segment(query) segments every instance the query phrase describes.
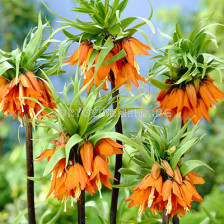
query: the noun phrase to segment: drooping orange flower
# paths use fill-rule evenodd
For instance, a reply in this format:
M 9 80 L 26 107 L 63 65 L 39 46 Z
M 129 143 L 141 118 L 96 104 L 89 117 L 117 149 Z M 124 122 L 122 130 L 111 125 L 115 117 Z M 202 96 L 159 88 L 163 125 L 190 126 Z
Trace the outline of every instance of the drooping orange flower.
M 120 154 L 124 152 L 120 149 L 125 147 L 123 146 L 108 138 L 100 140 L 95 148 L 95 150 L 91 142 L 87 141 L 81 146 L 79 150 L 79 154 L 81 158 L 81 161 L 77 163 L 73 159 L 69 159 L 67 166 L 65 158 L 60 159 L 55 165 L 51 171 L 52 177 L 52 181 L 51 186 L 49 192 L 47 196 L 48 197 L 53 193 L 55 198 L 62 201 L 66 203 L 69 197 L 76 198 L 78 201 L 82 190 L 88 191 L 91 195 L 95 194 L 98 189 L 101 195 L 102 182 L 107 188 L 112 189 L 112 185 L 109 180 L 109 178 L 115 179 L 110 172 L 107 164 L 109 153 L 108 155 L 107 149 L 112 149 L 112 153 L 109 155 Z M 45 150 L 36 158 L 37 163 L 38 162 L 44 159 L 50 160 L 55 152 L 65 147 L 67 143 L 71 136 L 66 132 L 59 134 L 59 140 L 53 140 L 50 145 L 56 146 Z
M 112 156 L 116 154 L 120 154 L 124 153 L 121 149 L 121 148 L 125 148 L 125 146 L 121 145 L 109 138 L 104 138 L 106 139 L 101 139 L 97 144 L 95 148 L 96 153 L 102 157 L 107 163 L 108 165 L 110 164 L 110 160 L 109 156 Z
M 109 182 L 109 178 L 115 179 L 112 175 L 109 170 L 106 162 L 102 157 L 98 156 L 97 155 L 94 159 L 93 168 L 93 172 L 90 178 L 90 182 L 91 182 L 93 186 L 94 184 L 96 185 L 98 190 L 100 194 L 100 197 L 102 197 L 101 193 L 102 183 L 107 187 L 107 188 L 112 189 L 112 185 L 110 181 Z
M 85 142 L 81 148 L 80 149 L 80 153 L 83 165 L 88 176 L 89 176 L 89 180 L 86 187 L 86 191 L 87 191 L 92 195 L 98 190 L 100 194 L 101 198 L 101 194 L 102 182 L 107 188 L 112 189 L 112 185 L 109 180 L 109 178 L 115 179 L 114 178 L 110 172 L 108 166 L 110 164 L 110 160 L 109 156 L 112 156 L 116 154 L 121 154 L 124 152 L 120 149 L 125 147 L 121 145 L 109 138 L 105 138 L 100 140 L 97 144 L 93 150 L 93 145 L 89 142 Z
M 140 215 L 144 212 L 146 207 L 147 207 L 154 213 L 162 212 L 163 208 L 163 201 L 161 200 L 161 196 L 163 184 L 163 180 L 160 171 L 160 169 L 157 164 L 154 164 L 152 169 L 152 173 L 151 174 L 147 174 L 140 183 L 134 190 L 132 190 L 133 194 L 127 199 L 126 198 L 125 202 L 131 201 L 130 202 L 128 207 L 130 208 L 133 206 L 139 207 L 139 211 L 138 214 Z
M 84 169 L 89 177 L 92 173 L 93 155 L 94 157 L 93 144 L 92 146 L 91 142 L 88 141 L 84 143 L 80 148 L 80 153 Z
M 76 163 L 68 168 L 67 178 L 66 179 L 65 184 L 65 188 L 67 191 L 71 191 L 71 192 L 76 199 L 79 200 L 79 198 L 81 194 L 81 190 L 84 190 L 88 181 L 88 178 L 84 169 L 83 166 L 78 163 Z
M 5 78 L 1 77 L 0 82 L 0 91 L 1 89 L 0 98 L 0 110 L 4 112 L 5 116 L 12 115 L 14 119 L 18 116 L 18 118 L 21 122 L 24 115 L 27 114 L 32 118 L 39 112 L 40 112 L 38 117 L 40 117 L 47 114 L 37 102 L 28 99 L 24 99 L 24 97 L 28 97 L 32 98 L 36 100 L 45 107 L 55 109 L 56 105 L 50 90 L 44 81 L 39 79 L 35 76 L 33 72 L 27 71 L 26 73 L 19 76 L 17 80 L 15 78 L 11 81 L 6 80 Z
M 64 63 L 70 63 L 71 66 L 79 62 L 79 66 L 81 66 L 82 73 L 84 74 L 84 80 L 83 85 L 88 84 L 86 83 L 91 82 L 86 91 L 89 92 L 90 88 L 95 84 L 96 87 L 100 85 L 105 79 L 106 81 L 102 87 L 106 92 L 108 89 L 108 80 L 112 82 L 118 88 L 125 84 L 130 91 L 132 82 L 136 87 L 139 87 L 138 80 L 147 83 L 145 79 L 140 76 L 138 63 L 134 56 L 137 55 L 149 55 L 147 50 L 151 50 L 151 48 L 132 37 L 128 37 L 130 38 L 125 39 L 120 42 L 115 42 L 113 48 L 104 59 L 104 62 L 109 60 L 123 49 L 124 49 L 127 55 L 115 62 L 109 64 L 101 65 L 95 75 L 95 67 L 91 67 L 88 71 L 88 65 L 90 56 L 93 50 L 93 44 L 86 41 L 82 42 L 79 47 L 69 59 Z M 99 51 L 93 64 L 94 65 L 98 62 Z
M 133 194 L 129 198 L 125 200 L 126 202 L 130 201 L 128 208 L 135 206 L 139 207 L 139 215 L 141 215 L 145 210 L 147 206 L 153 214 L 161 213 L 165 208 L 167 213 L 172 219 L 175 214 L 179 217 L 190 211 L 192 201 L 196 201 L 201 202 L 203 201 L 202 197 L 199 195 L 194 185 L 197 184 L 203 184 L 204 182 L 203 178 L 199 175 L 192 172 L 190 172 L 184 177 L 182 177 L 178 167 L 174 168 L 174 174 L 173 178 L 169 177 L 165 180 L 163 176 L 162 178 L 160 167 L 156 164 L 154 164 L 151 171 L 151 174 L 147 174 L 136 188 L 132 190 Z
M 193 82 L 188 83 L 184 85 L 175 85 L 167 90 L 161 90 L 156 100 L 160 102 L 160 106 L 154 109 L 156 110 L 160 109 L 162 114 L 166 114 L 170 122 L 175 115 L 181 116 L 183 123 L 187 122 L 188 118 L 192 119 L 193 124 L 195 125 L 204 117 L 206 121 L 210 121 L 209 110 L 212 107 L 216 106 L 218 100 L 224 101 L 224 93 L 215 86 L 212 80 L 207 74 L 203 80 L 197 79 Z M 169 80 L 166 82 L 170 82 Z
M 67 171 L 65 170 L 66 166 L 66 160 L 67 159 L 63 158 L 57 162 L 51 171 L 52 177 L 52 182 L 47 198 L 54 192 L 54 196 L 60 200 L 64 199 L 62 201 L 66 202 L 69 195 L 65 187 L 65 181 L 67 177 Z M 60 149 L 64 148 L 70 137 L 70 135 L 66 132 L 59 134 L 59 141 L 57 140 L 53 140 L 50 144 L 55 145 L 54 149 L 46 149 L 37 157 L 36 158 L 36 162 L 38 162 L 46 158 L 49 161 L 56 151 L 60 150 Z

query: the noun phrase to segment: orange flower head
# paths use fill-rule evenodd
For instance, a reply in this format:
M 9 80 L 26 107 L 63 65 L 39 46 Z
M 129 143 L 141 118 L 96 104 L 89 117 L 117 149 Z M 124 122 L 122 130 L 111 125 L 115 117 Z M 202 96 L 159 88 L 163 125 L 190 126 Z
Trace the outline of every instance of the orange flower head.
M 4 111 L 5 116 L 12 115 L 14 119 L 18 116 L 18 118 L 21 122 L 24 115 L 27 114 L 32 118 L 38 113 L 39 113 L 38 117 L 40 117 L 47 114 L 47 112 L 43 110 L 41 106 L 33 100 L 25 99 L 23 98 L 26 97 L 33 98 L 43 105 L 44 107 L 48 107 L 52 109 L 56 109 L 56 105 L 51 92 L 45 82 L 39 79 L 35 76 L 33 72 L 27 71 L 26 73 L 19 76 L 18 79 L 14 78 L 11 82 L 1 77 L 0 82 L 0 88 L 1 92 L 0 97 L 0 110 Z
M 51 186 L 49 192 L 47 196 L 48 197 L 53 193 L 55 198 L 62 201 L 66 203 L 69 197 L 76 198 L 78 201 L 82 190 L 88 191 L 91 195 L 95 194 L 98 189 L 101 197 L 103 196 L 101 194 L 102 182 L 107 188 L 112 189 L 112 185 L 110 182 L 109 178 L 115 179 L 110 172 L 107 164 L 110 155 L 119 154 L 124 152 L 120 149 L 125 147 L 116 142 L 109 138 L 105 138 L 100 140 L 94 150 L 92 143 L 88 141 L 81 146 L 77 155 L 80 155 L 82 164 L 80 163 L 75 163 L 73 159 L 69 159 L 69 160 L 66 166 L 66 158 L 63 158 L 58 161 L 53 168 L 50 173 L 52 174 L 52 181 Z M 59 134 L 59 140 L 55 140 L 51 141 L 49 149 L 45 149 L 36 159 L 37 163 L 38 162 L 46 158 L 48 163 L 56 151 L 60 150 L 64 150 L 65 147 L 70 138 L 69 132 L 64 132 Z
M 124 201 L 126 202 L 130 201 L 128 208 L 129 206 L 129 208 L 133 206 L 139 206 L 139 213 L 137 214 L 141 215 L 144 212 L 146 207 L 147 207 L 151 210 L 154 215 L 154 213 L 162 212 L 163 206 L 160 206 L 164 203 L 161 200 L 161 195 L 159 198 L 159 194 L 160 196 L 162 192 L 162 187 L 163 181 L 160 172 L 158 176 L 155 180 L 154 178 L 151 174 L 147 174 L 136 188 L 132 191 L 133 193 L 129 198 Z M 155 165 L 153 169 L 154 170 L 155 169 L 157 165 Z
M 200 175 L 190 172 L 184 177 L 182 177 L 180 171 L 179 173 L 179 168 L 174 170 L 174 178 L 164 179 L 160 173 L 157 164 L 154 164 L 152 170 L 152 174 L 147 174 L 136 188 L 132 190 L 133 194 L 127 199 L 124 201 L 130 201 L 128 208 L 135 206 L 139 207 L 139 216 L 145 211 L 146 207 L 154 214 L 161 212 L 165 209 L 170 218 L 173 218 L 174 215 L 180 216 L 181 215 L 185 215 L 185 212 L 189 212 L 191 208 L 192 201 L 202 202 L 203 200 L 196 190 L 194 184 L 203 184 L 204 182 Z
M 79 66 L 81 66 L 82 73 L 84 74 L 84 79 L 83 86 L 90 83 L 86 90 L 87 94 L 91 88 L 95 85 L 96 87 L 100 85 L 104 80 L 105 82 L 102 89 L 106 91 L 108 90 L 108 80 L 112 82 L 118 89 L 123 85 L 127 86 L 128 90 L 132 89 L 131 88 L 131 82 L 137 87 L 139 87 L 138 80 L 147 83 L 147 82 L 144 78 L 140 76 L 138 63 L 134 56 L 137 55 L 149 55 L 147 50 L 151 50 L 151 48 L 132 37 L 130 37 L 119 42 L 115 42 L 113 48 L 104 59 L 104 62 L 108 61 L 117 54 L 118 54 L 123 48 L 127 55 L 115 62 L 109 64 L 101 65 L 95 75 L 95 67 L 92 67 L 88 70 L 89 59 L 92 53 L 93 49 L 93 44 L 86 41 L 82 42 L 79 47 L 74 53 L 65 63 L 70 63 L 71 66 L 79 62 Z M 98 60 L 99 52 L 98 52 L 94 61 L 93 64 L 95 66 Z
M 154 109 L 156 110 L 161 109 L 161 114 L 166 113 L 170 122 L 174 116 L 181 116 L 183 122 L 186 123 L 189 118 L 192 119 L 193 124 L 195 125 L 204 117 L 206 121 L 210 121 L 209 110 L 212 107 L 216 106 L 218 100 L 224 101 L 224 93 L 215 86 L 212 79 L 207 74 L 204 79 L 200 80 L 200 78 L 195 79 L 194 81 L 180 86 L 179 85 L 175 85 L 168 90 L 163 91 L 162 89 L 156 100 L 160 102 L 160 107 Z

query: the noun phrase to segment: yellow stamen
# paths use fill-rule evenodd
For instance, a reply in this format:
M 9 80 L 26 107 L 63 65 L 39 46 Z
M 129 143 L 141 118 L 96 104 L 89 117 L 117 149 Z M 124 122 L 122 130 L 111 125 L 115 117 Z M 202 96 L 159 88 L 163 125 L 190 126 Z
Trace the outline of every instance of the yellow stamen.
M 77 200 L 78 200 L 81 194 L 81 190 L 79 186 L 77 188 L 76 186 L 75 197 Z
M 155 191 L 155 187 L 152 187 L 151 192 L 148 199 L 148 207 L 150 208 L 152 204 L 155 197 L 154 194 Z
M 139 206 L 138 216 L 140 216 L 144 211 L 144 202 L 143 204 Z
M 169 196 L 168 202 L 166 207 L 167 213 L 166 212 L 167 215 L 171 213 L 172 207 L 171 196 L 170 194 L 170 198 Z
M 100 195 L 100 198 L 102 198 L 101 190 L 102 186 L 102 184 L 98 175 L 97 176 L 96 184 Z

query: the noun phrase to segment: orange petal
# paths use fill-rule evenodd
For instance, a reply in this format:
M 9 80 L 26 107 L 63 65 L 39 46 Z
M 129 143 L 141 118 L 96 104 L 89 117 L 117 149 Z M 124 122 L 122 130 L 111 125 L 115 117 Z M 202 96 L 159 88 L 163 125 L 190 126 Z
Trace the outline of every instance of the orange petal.
M 113 148 L 109 143 L 108 145 L 108 142 L 102 139 L 101 139 L 96 146 L 96 150 L 95 148 L 97 154 L 100 155 L 107 155 L 112 156 L 114 155 Z
M 110 181 L 109 180 L 108 176 L 106 175 L 100 174 L 100 180 L 108 189 L 112 189 L 112 185 Z
M 161 169 L 156 163 L 154 163 L 151 170 L 151 174 L 154 179 L 157 179 L 159 177 Z
M 33 87 L 31 83 L 28 78 L 24 75 L 20 75 L 20 77 L 19 77 L 21 82 L 24 87 L 33 89 Z
M 148 50 L 150 50 L 152 49 L 148 46 L 144 44 L 135 38 L 133 37 L 131 37 L 128 39 L 132 41 L 141 48 L 144 48 Z
M 186 86 L 186 91 L 188 95 L 189 100 L 193 108 L 195 108 L 197 105 L 197 95 L 195 87 L 193 83 L 188 83 Z
M 189 182 L 190 180 L 190 183 L 195 185 L 196 184 L 204 184 L 205 182 L 203 178 L 202 179 L 201 175 L 191 172 L 190 172 L 186 175 L 190 178 Z
M 204 83 L 200 85 L 200 90 L 204 92 L 204 94 L 206 94 L 212 103 L 212 104 L 216 105 L 217 104 L 216 101 L 211 93 L 209 89 L 206 85 L 205 83 Z
M 191 185 L 191 183 L 186 180 L 184 180 L 184 182 L 186 185 L 188 189 L 194 197 L 195 201 L 202 202 L 203 202 L 203 199 L 202 198 L 196 190 L 196 188 L 195 187 Z
M 170 177 L 174 177 L 174 173 L 171 167 L 167 161 L 165 160 L 164 159 L 161 163 L 161 165 L 164 169 L 165 171 Z
M 120 144 L 115 141 L 113 141 L 113 140 L 109 138 L 105 138 L 106 141 L 111 145 L 116 148 L 124 148 L 126 147 Z
M 172 186 L 172 181 L 168 179 L 168 180 L 165 181 L 163 185 L 162 194 L 161 194 L 163 198 L 164 201 L 168 200 L 171 194 Z
M 83 165 L 84 168 L 88 176 L 90 176 L 92 172 L 93 158 L 93 147 L 91 143 L 91 142 L 88 141 L 86 142 L 82 145 L 80 149 L 80 153 Z
M 192 197 L 192 193 L 190 192 L 184 182 L 183 184 L 182 182 L 181 187 L 181 192 L 182 194 L 184 199 L 189 206 L 191 203 Z
M 123 40 L 122 45 L 122 46 L 125 51 L 127 55 L 126 56 L 127 61 L 131 64 L 130 65 L 134 67 L 134 54 L 130 45 L 128 41 L 127 40 Z
M 178 89 L 177 92 L 177 97 L 176 95 L 177 99 L 177 113 L 181 111 L 183 109 L 184 103 L 184 94 L 185 96 L 184 91 L 183 89 Z
M 44 159 L 45 158 L 49 159 L 47 160 L 49 161 L 52 156 L 55 152 L 55 150 L 51 149 L 47 149 L 43 151 L 42 151 L 40 155 L 34 159 L 36 159 L 36 162 L 38 162 Z
M 209 117 L 208 111 L 205 105 L 203 100 L 201 99 L 198 100 L 198 101 L 200 108 L 201 111 L 203 115 L 206 120 L 211 122 L 210 115 Z
M 180 187 L 174 180 L 173 185 L 173 192 L 179 199 L 183 200 L 183 197 L 180 190 Z
M 182 175 L 181 174 L 178 166 L 176 166 L 174 170 L 174 177 L 173 177 L 176 182 L 180 184 L 182 184 Z
M 29 71 L 28 70 L 25 74 L 25 76 L 27 76 L 32 85 L 34 89 L 40 92 L 41 90 L 39 86 L 39 84 L 37 80 L 37 78 L 34 74 L 33 72 Z
M 159 193 L 160 195 L 162 192 L 163 184 L 163 180 L 161 175 L 158 175 L 160 176 L 156 179 L 155 183 L 155 187 L 156 189 Z

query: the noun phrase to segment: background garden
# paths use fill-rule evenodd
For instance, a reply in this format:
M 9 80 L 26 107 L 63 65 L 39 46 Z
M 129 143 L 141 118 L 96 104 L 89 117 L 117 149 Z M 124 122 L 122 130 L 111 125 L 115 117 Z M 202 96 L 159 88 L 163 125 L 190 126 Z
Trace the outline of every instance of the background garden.
M 197 170 L 198 173 L 202 174 L 206 182 L 203 186 L 198 186 L 198 190 L 205 200 L 200 206 L 197 203 L 193 204 L 194 217 L 190 213 L 181 219 L 181 223 L 199 223 L 203 224 L 210 223 L 224 223 L 223 203 L 224 199 L 224 176 L 223 172 L 224 164 L 224 147 L 223 143 L 224 137 L 224 104 L 218 104 L 216 108 L 210 111 L 212 122 L 207 124 L 203 121 L 203 125 L 197 132 L 198 135 L 207 134 L 199 145 L 191 153 L 191 157 L 199 158 L 212 167 L 216 171 L 213 173 L 209 170 L 202 167 Z M 15 219 L 20 223 L 28 223 L 24 217 L 26 213 L 26 170 L 24 138 L 24 134 L 19 122 L 10 118 L 5 119 L 1 113 L 0 118 L 0 223 L 12 223 Z M 168 44 L 164 34 L 172 35 L 177 20 L 183 32 L 187 34 L 190 30 L 204 18 L 209 16 L 214 12 L 212 21 L 224 24 L 223 12 L 224 10 L 224 4 L 222 0 L 199 0 L 179 1 L 175 0 L 169 1 L 165 0 L 161 1 L 151 0 L 154 11 L 152 21 L 157 31 L 156 35 L 150 34 L 146 31 L 155 47 L 160 47 Z M 37 24 L 37 19 L 38 11 L 42 10 L 42 18 L 46 18 L 52 22 L 53 29 L 61 25 L 56 22 L 59 18 L 56 18 L 46 10 L 40 1 L 26 0 L 0 0 L 0 48 L 6 51 L 10 51 L 15 48 L 17 43 L 21 44 L 28 31 Z M 69 206 L 66 213 L 63 212 L 63 205 L 52 198 L 45 200 L 51 182 L 47 179 L 40 182 L 35 182 L 35 194 L 37 218 L 38 223 L 74 223 L 74 218 L 77 213 L 74 207 Z M 88 224 L 95 223 L 108 223 L 110 198 L 110 193 L 105 189 L 101 200 L 97 194 L 88 198 L 86 215 Z M 148 114 L 144 119 L 150 121 L 157 115 L 152 111 L 158 104 L 155 105 L 155 97 L 160 91 L 151 85 L 149 85 L 143 90 L 149 94 L 139 100 L 132 106 L 147 108 Z M 132 208 L 127 211 L 127 204 L 123 204 L 122 198 L 126 198 L 131 193 L 126 189 L 121 189 L 119 197 L 121 201 L 119 208 L 120 223 L 136 223 L 137 217 L 137 208 Z M 150 9 L 146 0 L 130 0 L 123 16 L 135 16 L 148 17 Z M 71 0 L 58 1 L 52 0 L 46 0 L 46 2 L 51 9 L 57 13 L 70 19 L 74 19 L 74 12 L 69 12 L 76 3 Z M 215 48 L 210 49 L 211 53 L 222 58 L 224 47 L 223 39 L 224 35 L 223 28 L 219 26 L 215 26 L 212 31 L 217 37 L 219 48 Z M 70 76 L 74 75 L 74 68 L 66 67 L 67 73 L 58 77 L 53 77 L 52 81 L 57 91 L 62 91 L 63 87 L 60 83 L 68 81 Z M 154 63 L 146 58 L 139 56 L 139 63 L 141 70 L 141 75 L 145 77 L 150 67 Z M 130 136 L 132 132 L 138 130 L 138 125 L 137 118 L 133 117 L 128 123 L 124 121 L 126 134 Z M 44 148 L 46 142 L 35 142 L 35 148 L 34 155 L 37 156 Z M 44 163 L 35 164 L 35 176 L 41 176 L 45 165 Z M 124 166 L 136 169 L 134 164 L 130 163 L 127 154 L 124 158 Z M 61 40 L 65 38 L 62 32 L 55 37 Z M 216 84 L 223 92 L 224 84 Z M 152 217 L 148 211 L 143 215 L 148 218 Z M 136 36 L 139 40 L 144 42 L 140 35 L 136 34 Z M 41 130 L 36 133 L 40 138 L 41 134 Z

